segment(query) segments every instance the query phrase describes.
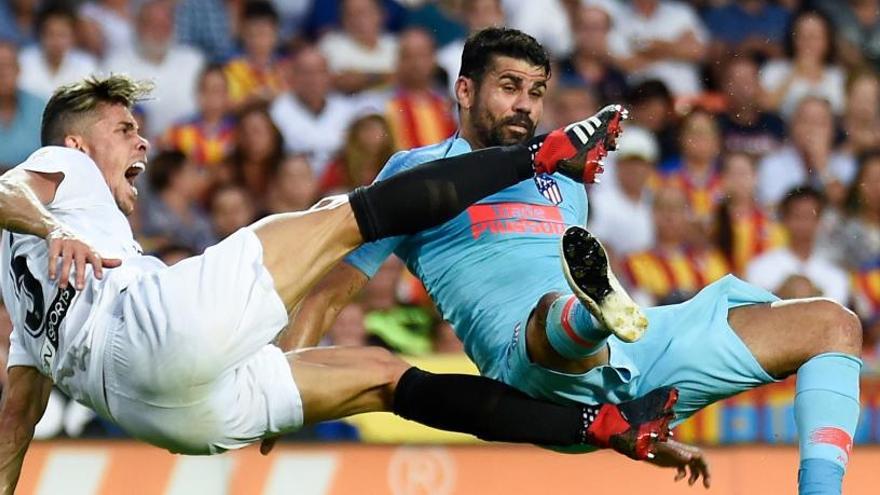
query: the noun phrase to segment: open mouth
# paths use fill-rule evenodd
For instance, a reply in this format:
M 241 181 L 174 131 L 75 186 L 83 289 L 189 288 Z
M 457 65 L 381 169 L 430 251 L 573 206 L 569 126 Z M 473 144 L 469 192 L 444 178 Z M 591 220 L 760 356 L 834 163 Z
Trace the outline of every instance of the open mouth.
M 136 195 L 137 190 L 134 184 L 136 177 L 141 173 L 145 171 L 146 166 L 143 161 L 138 161 L 131 164 L 125 173 L 125 178 L 132 188 Z

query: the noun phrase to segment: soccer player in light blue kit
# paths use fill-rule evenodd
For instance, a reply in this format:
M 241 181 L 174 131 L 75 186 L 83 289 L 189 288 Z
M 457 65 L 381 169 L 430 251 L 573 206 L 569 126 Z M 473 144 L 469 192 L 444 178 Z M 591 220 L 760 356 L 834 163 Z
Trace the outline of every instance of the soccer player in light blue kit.
M 360 247 L 318 284 L 304 303 L 282 347 L 314 346 L 340 310 L 392 252 L 401 257 L 424 284 L 446 320 L 450 322 L 482 374 L 503 381 L 534 396 L 559 401 L 625 401 L 662 386 L 675 386 L 681 394 L 675 408 L 678 423 L 713 402 L 797 372 L 795 408 L 801 455 L 799 486 L 801 495 L 839 494 L 859 414 L 858 376 L 860 368 L 861 328 L 856 316 L 838 304 L 822 299 L 784 301 L 730 275 L 717 281 L 683 304 L 645 309 L 648 324 L 614 278 L 601 245 L 581 227 L 587 216 L 587 199 L 582 185 L 559 175 L 532 178 L 486 198 L 446 224 L 414 235 L 383 240 Z M 533 38 L 512 29 L 491 28 L 475 34 L 466 43 L 456 90 L 462 120 L 459 134 L 439 144 L 396 154 L 380 174 L 380 180 L 427 161 L 494 145 L 521 142 L 533 135 L 550 72 L 545 52 Z M 708 474 L 698 451 L 691 466 L 690 484 Z

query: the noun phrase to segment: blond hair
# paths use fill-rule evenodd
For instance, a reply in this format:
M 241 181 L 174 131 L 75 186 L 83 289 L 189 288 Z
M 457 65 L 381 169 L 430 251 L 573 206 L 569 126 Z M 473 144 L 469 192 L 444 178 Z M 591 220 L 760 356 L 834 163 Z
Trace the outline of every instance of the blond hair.
M 132 109 L 134 104 L 147 98 L 154 87 L 150 81 L 137 81 L 124 74 L 114 74 L 104 77 L 90 76 L 78 82 L 57 88 L 43 111 L 41 130 L 41 142 L 42 146 L 53 145 L 62 145 L 69 132 L 85 118 L 90 116 L 103 104 L 120 104 Z

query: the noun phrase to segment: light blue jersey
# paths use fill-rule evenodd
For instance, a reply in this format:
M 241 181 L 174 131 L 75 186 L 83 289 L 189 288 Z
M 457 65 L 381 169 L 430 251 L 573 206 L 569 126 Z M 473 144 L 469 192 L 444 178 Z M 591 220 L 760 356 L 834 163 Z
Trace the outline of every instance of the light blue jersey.
M 727 322 L 728 311 L 736 306 L 773 302 L 777 297 L 729 275 L 706 287 L 692 299 L 679 305 L 645 308 L 649 324 L 645 337 L 631 345 L 609 336 L 609 363 L 581 374 L 567 374 L 544 368 L 530 360 L 524 337 L 529 316 L 539 299 L 549 292 L 571 293 L 562 273 L 559 240 L 567 225 L 585 223 L 588 207 L 583 185 L 561 176 L 542 176 L 519 183 L 485 199 L 445 224 L 412 236 L 387 239 L 363 246 L 348 257 L 347 261 L 371 277 L 392 252 L 396 253 L 422 281 L 445 318 L 453 325 L 467 352 L 483 375 L 506 382 L 532 396 L 560 402 L 598 403 L 627 401 L 662 386 L 676 386 L 681 394 L 676 405 L 676 423 L 712 402 L 774 380 L 761 367 Z M 471 151 L 467 141 L 455 137 L 437 145 L 395 154 L 380 175 L 381 179 L 422 163 Z
M 560 268 L 559 239 L 567 225 L 586 223 L 587 201 L 583 185 L 561 175 L 531 178 L 486 198 L 445 224 L 411 236 L 389 238 L 365 245 L 350 255 L 346 261 L 371 277 L 393 251 L 424 284 L 445 319 L 453 325 L 468 354 L 485 376 L 495 377 L 500 375 L 501 358 L 510 342 L 510 329 L 522 318 L 522 311 L 530 311 L 541 295 L 551 291 L 570 291 Z M 388 160 L 377 181 L 426 162 L 471 152 L 470 145 L 463 138 L 453 137 L 439 144 L 398 153 Z

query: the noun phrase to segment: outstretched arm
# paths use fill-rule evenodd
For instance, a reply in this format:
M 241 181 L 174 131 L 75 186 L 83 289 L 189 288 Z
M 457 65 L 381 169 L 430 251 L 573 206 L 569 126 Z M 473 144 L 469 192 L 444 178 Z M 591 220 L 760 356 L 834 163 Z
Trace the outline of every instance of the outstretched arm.
M 76 274 L 75 283 L 78 289 L 83 289 L 85 278 L 85 264 L 92 264 L 95 276 L 100 279 L 102 275 L 102 267 L 117 267 L 122 261 L 114 259 L 103 259 L 87 244 L 65 228 L 44 206 L 52 201 L 59 186 L 64 177 L 61 173 L 40 173 L 24 170 L 14 169 L 0 177 L 0 228 L 16 233 L 33 235 L 46 239 L 49 246 L 49 260 L 48 273 L 52 280 L 58 275 L 59 285 L 64 289 L 67 285 L 72 264 Z M 61 257 L 60 275 L 58 271 L 58 257 Z
M 44 413 L 52 387 L 52 381 L 33 367 L 15 366 L 10 369 L 7 387 L 3 391 L 3 399 L 0 408 L 0 495 L 13 494 L 17 484 L 25 454 L 32 439 L 35 426 Z

